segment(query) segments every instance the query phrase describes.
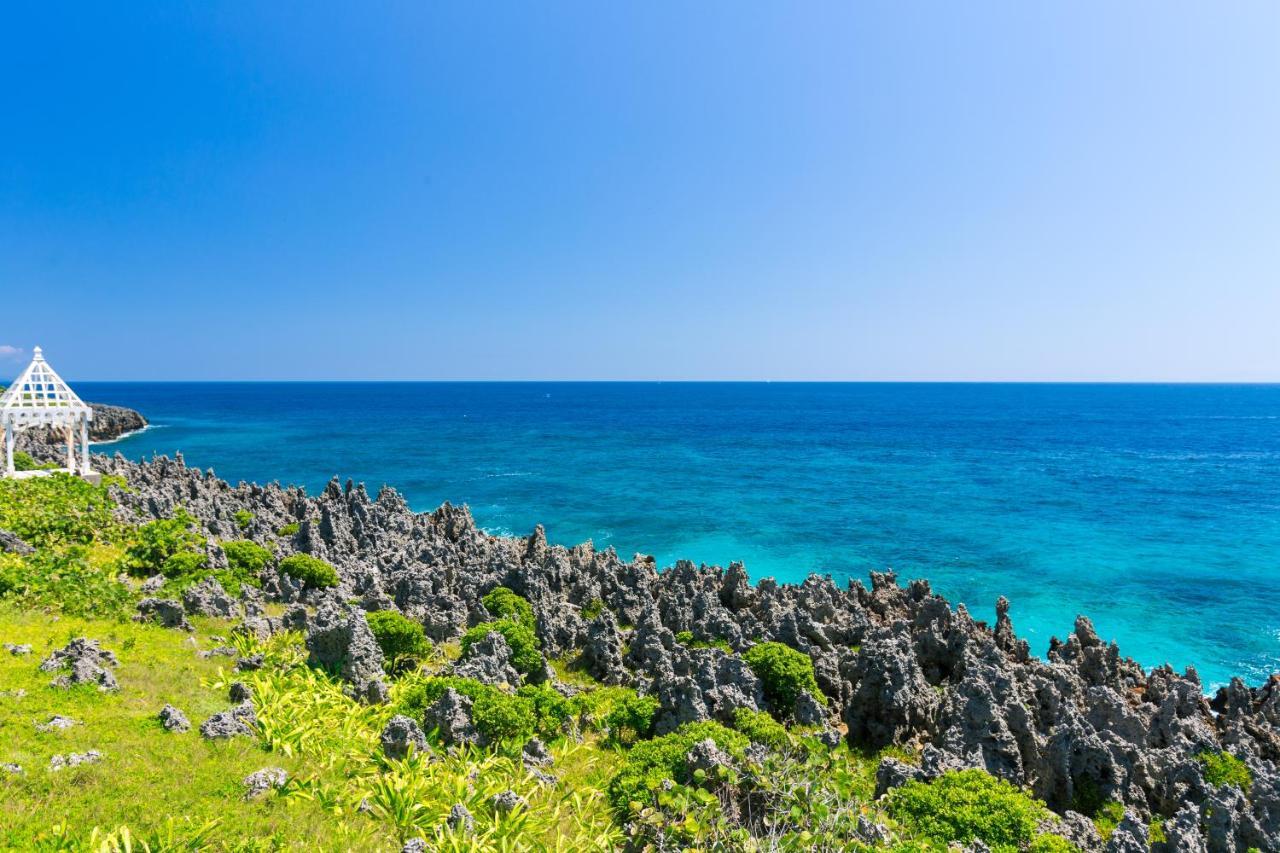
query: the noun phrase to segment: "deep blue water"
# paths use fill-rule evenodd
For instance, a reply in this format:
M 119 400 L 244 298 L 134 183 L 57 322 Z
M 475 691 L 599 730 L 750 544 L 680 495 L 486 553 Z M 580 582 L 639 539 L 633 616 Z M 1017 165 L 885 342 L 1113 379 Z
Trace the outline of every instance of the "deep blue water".
M 1280 666 L 1280 386 L 1130 385 L 435 383 L 82 383 L 82 397 L 138 408 L 156 427 L 112 445 L 131 458 L 176 451 L 227 478 L 295 483 L 317 491 L 332 475 L 396 487 L 421 511 L 447 500 L 469 504 L 480 525 L 493 532 L 526 534 L 540 521 L 553 541 L 569 544 L 590 538 L 623 554 L 652 553 L 666 566 L 679 557 L 720 564 L 742 559 L 753 576 L 798 580 L 811 571 L 830 572 L 840 581 L 884 567 L 931 580 L 936 590 L 991 620 L 997 595 L 1010 597 L 1015 626 L 1042 655 L 1052 634 L 1067 635 L 1077 612 L 1089 613 L 1102 635 L 1145 664 L 1195 665 L 1209 684 L 1238 673 L 1255 683 Z

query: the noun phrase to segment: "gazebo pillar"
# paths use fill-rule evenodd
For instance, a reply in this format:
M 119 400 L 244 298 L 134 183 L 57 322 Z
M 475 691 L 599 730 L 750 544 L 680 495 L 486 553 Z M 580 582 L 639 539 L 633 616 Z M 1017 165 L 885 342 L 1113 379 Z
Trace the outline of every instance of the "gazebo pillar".
M 14 458 L 14 434 L 13 425 L 10 419 L 5 418 L 4 423 L 5 451 L 6 463 L 5 468 L 7 476 L 13 476 L 15 473 Z
M 80 417 L 80 437 L 82 456 L 82 463 L 81 474 L 86 475 L 91 473 L 89 444 L 88 421 L 88 415 Z
M 76 472 L 75 443 L 75 434 L 73 424 L 68 424 L 65 428 L 65 434 L 67 457 L 67 472 L 73 474 Z

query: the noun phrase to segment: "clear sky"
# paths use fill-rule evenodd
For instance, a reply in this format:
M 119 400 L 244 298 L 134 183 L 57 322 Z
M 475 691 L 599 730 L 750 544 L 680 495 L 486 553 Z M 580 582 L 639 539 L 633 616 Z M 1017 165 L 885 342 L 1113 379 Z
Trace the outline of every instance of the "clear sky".
M 200 3 L 16 4 L 5 9 L 0 52 L 0 376 L 15 374 L 36 343 L 66 377 L 85 379 L 336 378 L 1280 380 L 1280 3 L 1260 2 L 509 3 Z

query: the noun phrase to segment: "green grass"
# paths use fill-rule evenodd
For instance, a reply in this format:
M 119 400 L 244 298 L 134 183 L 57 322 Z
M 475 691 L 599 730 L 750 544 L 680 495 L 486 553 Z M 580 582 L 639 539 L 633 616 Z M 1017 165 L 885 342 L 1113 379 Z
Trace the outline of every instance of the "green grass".
M 224 693 L 201 685 L 216 678 L 225 659 L 199 659 L 181 632 L 133 623 L 63 617 L 52 624 L 48 617 L 0 609 L 0 634 L 8 642 L 32 644 L 35 650 L 31 656 L 0 655 L 0 682 L 7 691 L 26 690 L 20 699 L 7 694 L 0 704 L 0 761 L 23 765 L 22 776 L 0 776 L 0 847 L 26 850 L 52 838 L 55 823 L 63 824 L 71 838 L 86 838 L 96 826 L 107 830 L 126 824 L 137 834 L 163 828 L 167 814 L 189 816 L 194 827 L 217 819 L 212 839 L 233 846 L 241 838 L 294 839 L 334 831 L 325 812 L 308 803 L 246 803 L 241 800 L 243 776 L 268 765 L 282 766 L 293 776 L 308 769 L 306 761 L 265 752 L 253 741 L 208 742 L 195 731 L 206 717 L 231 705 Z M 89 690 L 66 691 L 48 686 L 52 676 L 37 669 L 44 656 L 76 635 L 96 638 L 120 657 L 118 694 L 103 694 Z M 101 763 L 53 773 L 46 769 L 52 754 L 99 749 L 105 756 Z M 166 702 L 184 710 L 194 727 L 186 734 L 165 733 L 155 716 Z M 34 726 L 59 713 L 83 723 L 61 732 L 37 733 Z M 226 626 L 197 619 L 205 648 L 210 627 L 225 633 Z M 358 831 L 350 842 L 375 840 Z

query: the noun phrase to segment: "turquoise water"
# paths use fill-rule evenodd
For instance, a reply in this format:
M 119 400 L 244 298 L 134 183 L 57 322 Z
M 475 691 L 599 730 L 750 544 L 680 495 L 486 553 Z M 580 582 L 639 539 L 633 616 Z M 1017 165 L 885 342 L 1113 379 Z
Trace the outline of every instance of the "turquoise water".
M 1078 612 L 1090 614 L 1101 633 L 1145 664 L 1196 665 L 1208 684 L 1238 673 L 1254 683 L 1280 667 L 1280 386 L 1122 385 L 349 383 L 221 384 L 83 383 L 84 397 L 135 407 L 152 419 L 156 427 L 111 445 L 131 458 L 182 450 L 189 461 L 232 480 L 279 480 L 317 490 L 333 475 L 398 487 L 418 510 L 449 500 L 470 505 L 479 523 L 492 532 L 526 534 L 540 521 L 553 541 L 569 544 L 589 538 L 624 554 L 653 553 L 664 566 L 679 557 L 722 564 L 742 559 L 753 576 L 798 580 L 811 570 L 864 578 L 869 570 L 893 566 L 903 577 L 928 577 L 938 591 L 991 620 L 997 595 L 1010 597 L 1015 626 L 1042 655 L 1052 634 L 1065 636 Z

